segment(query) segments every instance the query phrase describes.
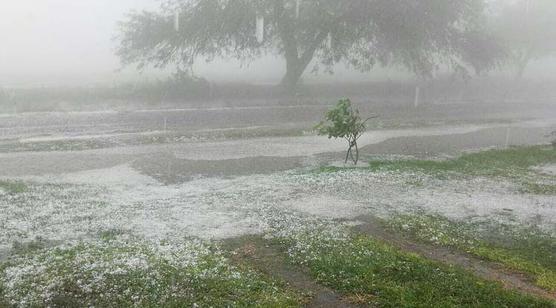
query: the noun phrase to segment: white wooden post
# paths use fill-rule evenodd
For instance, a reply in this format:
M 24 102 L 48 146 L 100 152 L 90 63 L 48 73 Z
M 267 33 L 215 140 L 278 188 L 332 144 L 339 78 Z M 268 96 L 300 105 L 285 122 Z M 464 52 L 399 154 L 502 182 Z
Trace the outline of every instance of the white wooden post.
M 330 32 L 327 37 L 327 49 L 332 49 L 333 45 L 333 40 L 332 35 Z
M 300 10 L 301 0 L 296 0 L 296 9 L 295 13 L 296 11 L 295 17 L 296 15 L 296 19 L 299 19 L 300 14 Z
M 257 15 L 256 20 L 256 35 L 258 43 L 262 43 L 264 40 L 264 30 L 265 24 L 264 17 L 260 15 Z
M 414 107 L 417 108 L 420 104 L 420 95 L 421 89 L 420 91 L 420 86 L 416 86 L 415 91 L 414 103 Z
M 174 28 L 176 32 L 179 32 L 180 30 L 180 16 L 179 12 L 175 12 L 174 17 Z

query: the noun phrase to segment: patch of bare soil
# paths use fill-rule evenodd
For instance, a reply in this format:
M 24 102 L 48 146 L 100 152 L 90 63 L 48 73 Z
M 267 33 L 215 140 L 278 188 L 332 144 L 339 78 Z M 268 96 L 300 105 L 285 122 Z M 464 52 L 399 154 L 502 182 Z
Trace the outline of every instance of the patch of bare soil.
M 248 236 L 239 238 L 227 240 L 224 245 L 233 253 L 232 260 L 240 264 L 248 264 L 257 270 L 271 277 L 274 277 L 285 282 L 292 287 L 310 295 L 305 307 L 359 307 L 354 303 L 358 302 L 356 298 L 343 298 L 338 294 L 332 290 L 317 283 L 310 275 L 307 270 L 292 264 L 286 260 L 284 255 L 276 245 L 259 237 Z
M 133 166 L 139 170 L 144 174 L 150 176 L 167 185 L 178 184 L 193 180 L 197 178 L 243 176 L 258 174 L 267 174 L 299 168 L 304 165 L 304 159 L 301 157 L 254 157 L 235 159 L 210 161 L 206 160 L 194 160 L 178 159 L 171 153 L 157 153 L 134 161 Z
M 426 258 L 453 266 L 461 267 L 479 277 L 487 280 L 500 282 L 507 289 L 515 290 L 552 300 L 556 300 L 556 295 L 533 284 L 528 276 L 522 273 L 511 271 L 495 263 L 484 260 L 463 252 L 448 248 L 414 242 L 402 236 L 384 228 L 383 224 L 377 219 L 371 216 L 363 216 L 358 218 L 362 223 L 354 227 L 356 231 L 383 241 L 393 245 L 405 251 L 417 254 Z

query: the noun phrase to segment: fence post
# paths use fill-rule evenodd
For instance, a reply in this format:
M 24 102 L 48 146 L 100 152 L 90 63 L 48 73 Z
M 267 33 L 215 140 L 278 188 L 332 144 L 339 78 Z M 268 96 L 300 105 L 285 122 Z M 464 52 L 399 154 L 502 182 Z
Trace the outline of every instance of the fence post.
M 420 97 L 421 91 L 420 86 L 417 85 L 415 88 L 414 105 L 415 108 L 419 107 L 420 103 Z

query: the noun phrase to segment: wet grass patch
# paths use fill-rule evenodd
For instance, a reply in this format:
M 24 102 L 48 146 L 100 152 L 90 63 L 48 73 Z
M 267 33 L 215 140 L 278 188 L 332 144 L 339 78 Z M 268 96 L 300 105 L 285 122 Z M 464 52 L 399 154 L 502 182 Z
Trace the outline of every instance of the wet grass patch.
M 528 193 L 540 195 L 556 195 L 556 184 L 551 184 L 539 183 L 532 181 L 525 181 L 522 185 L 521 189 L 519 190 L 523 193 Z
M 431 176 L 440 180 L 459 179 L 465 179 L 469 177 L 484 177 L 508 179 L 518 186 L 517 192 L 540 195 L 556 195 L 556 179 L 553 175 L 541 174 L 532 169 L 537 166 L 556 163 L 556 149 L 550 146 L 533 146 L 531 147 L 515 147 L 503 150 L 491 150 L 469 154 L 465 154 L 458 158 L 447 160 L 425 160 L 415 159 L 393 160 L 375 160 L 370 162 L 367 168 L 325 166 L 312 170 L 312 174 L 322 174 L 342 172 L 348 172 L 356 170 L 369 170 L 373 172 L 416 173 Z M 408 186 L 417 187 L 423 187 L 424 183 L 419 179 L 407 182 Z
M 311 170 L 311 173 L 316 174 L 327 174 L 340 172 L 345 171 L 352 171 L 360 169 L 361 168 L 351 167 L 346 167 L 326 166 L 321 166 L 321 167 Z
M 475 176 L 488 176 L 519 177 L 530 173 L 530 168 L 538 165 L 556 162 L 556 151 L 553 147 L 547 146 L 533 146 L 531 147 L 518 147 L 502 150 L 490 150 L 477 153 L 467 154 L 455 159 L 439 161 L 425 160 L 374 161 L 370 163 L 371 170 L 404 171 L 417 171 L 437 175 L 443 175 L 451 173 Z
M 26 192 L 28 190 L 28 186 L 24 183 L 19 181 L 8 181 L 0 180 L 0 192 L 4 191 L 5 193 L 10 194 L 18 194 Z
M 306 266 L 315 280 L 340 292 L 345 296 L 361 304 L 382 307 L 445 307 L 462 306 L 485 307 L 552 307 L 553 303 L 527 295 L 506 290 L 498 283 L 482 280 L 461 269 L 428 260 L 419 256 L 401 251 L 390 245 L 362 235 L 347 235 L 341 238 L 309 232 L 295 237 L 280 240 L 291 261 L 296 264 Z
M 417 240 L 442 246 L 454 248 L 503 265 L 507 268 L 528 274 L 537 285 L 550 291 L 556 291 L 556 238 L 551 234 L 545 232 L 533 226 L 529 227 L 519 227 L 491 222 L 487 224 L 483 223 L 459 222 L 451 221 L 443 217 L 426 215 L 400 215 L 387 222 L 389 228 Z
M 14 256 L 0 266 L 0 300 L 11 305 L 65 307 L 83 307 L 88 306 L 111 307 L 161 307 L 207 307 L 252 306 L 297 307 L 301 301 L 300 295 L 281 284 L 252 270 L 233 266 L 217 247 L 195 240 L 178 243 L 163 243 L 155 244 L 132 240 L 127 241 L 106 240 L 90 243 L 83 243 L 42 250 L 30 255 Z

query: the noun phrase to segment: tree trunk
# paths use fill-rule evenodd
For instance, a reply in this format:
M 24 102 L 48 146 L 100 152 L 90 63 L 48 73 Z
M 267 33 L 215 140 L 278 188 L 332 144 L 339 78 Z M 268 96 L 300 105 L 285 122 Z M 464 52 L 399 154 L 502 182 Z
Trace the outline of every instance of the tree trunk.
M 347 164 L 351 153 L 352 148 L 350 146 L 348 150 L 349 151 L 347 151 L 345 159 L 345 163 L 343 164 Z
M 354 160 L 355 165 L 357 165 L 359 160 L 359 150 L 358 145 L 356 140 L 355 143 L 355 149 L 356 153 L 355 162 Z
M 282 82 L 280 84 L 285 91 L 291 94 L 295 94 L 295 90 L 297 90 L 297 85 L 301 76 L 299 66 L 299 58 L 297 54 L 297 46 L 294 50 L 291 46 L 290 51 L 286 51 L 286 75 L 282 78 Z
M 415 88 L 414 102 L 414 106 L 415 108 L 419 107 L 421 98 L 421 89 L 419 85 L 418 84 Z
M 284 14 L 284 0 L 275 0 L 275 11 L 278 29 L 280 38 L 284 48 L 284 54 L 286 62 L 286 73 L 282 80 L 280 85 L 290 94 L 295 94 L 301 77 L 313 58 L 317 50 L 327 36 L 329 32 L 328 30 L 315 33 L 315 37 L 309 46 L 304 50 L 300 50 L 296 35 L 295 34 L 294 21 L 287 17 L 287 14 Z
M 282 88 L 291 94 L 295 94 L 295 90 L 296 91 L 304 69 L 299 68 L 297 64 L 298 61 L 293 59 L 287 60 L 287 68 L 286 73 L 282 79 L 280 84 Z
M 349 140 L 348 141 L 349 147 L 347 152 L 346 154 L 345 163 L 346 165 L 348 161 L 351 157 L 352 162 L 356 165 L 358 164 L 359 158 L 359 150 L 357 142 L 357 140 L 353 141 L 351 139 Z M 355 157 L 354 154 L 354 150 L 355 152 Z

